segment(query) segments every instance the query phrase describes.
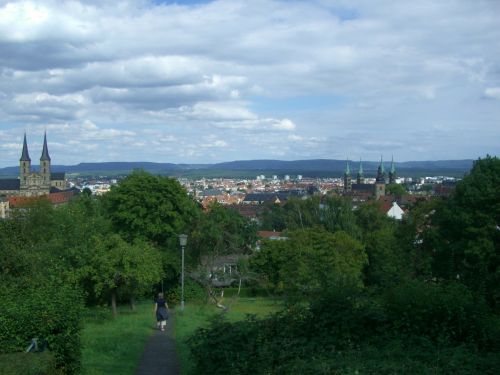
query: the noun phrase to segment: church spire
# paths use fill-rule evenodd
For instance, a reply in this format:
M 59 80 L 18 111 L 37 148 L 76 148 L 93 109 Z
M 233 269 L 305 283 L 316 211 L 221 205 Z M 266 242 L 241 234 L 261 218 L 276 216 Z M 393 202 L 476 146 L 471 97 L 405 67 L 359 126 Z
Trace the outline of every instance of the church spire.
M 346 159 L 346 164 L 345 173 L 346 175 L 350 175 L 351 174 L 350 169 L 349 163 L 349 159 Z
M 391 184 L 396 182 L 396 173 L 395 169 L 394 160 L 392 156 L 391 164 L 391 168 L 389 174 L 389 183 L 391 183 Z
M 49 163 L 51 159 L 50 158 L 48 151 L 47 141 L 46 132 L 44 134 L 44 141 L 42 153 L 40 160 L 43 161 L 49 161 Z
M 364 182 L 364 174 L 363 170 L 362 161 L 360 157 L 359 168 L 357 175 L 357 184 L 363 184 Z
M 380 164 L 377 171 L 376 182 L 383 183 L 385 183 L 385 174 L 383 160 L 381 155 Z
M 24 133 L 24 139 L 22 153 L 20 160 L 21 161 L 28 161 L 30 162 L 31 160 L 29 156 L 28 148 L 27 143 L 26 137 L 26 133 Z
M 344 193 L 348 194 L 349 193 L 351 192 L 352 186 L 351 175 L 348 157 L 346 160 L 346 166 L 344 174 Z

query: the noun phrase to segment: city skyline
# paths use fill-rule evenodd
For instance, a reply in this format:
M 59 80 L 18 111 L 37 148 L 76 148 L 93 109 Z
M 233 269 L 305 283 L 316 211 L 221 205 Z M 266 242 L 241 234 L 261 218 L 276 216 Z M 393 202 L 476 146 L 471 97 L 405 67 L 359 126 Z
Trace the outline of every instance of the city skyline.
M 1 167 L 17 165 L 25 131 L 30 149 L 41 150 L 45 130 L 55 164 L 71 165 L 82 162 L 139 161 L 182 163 L 213 163 L 237 160 L 277 159 L 282 160 L 327 159 L 379 160 L 380 155 L 400 161 L 471 159 L 499 153 L 500 125 L 500 28 L 496 21 L 500 3 L 489 1 L 400 2 L 338 1 L 162 1 L 134 0 L 118 3 L 109 1 L 64 2 L 50 1 L 5 1 L 0 3 L 0 133 Z

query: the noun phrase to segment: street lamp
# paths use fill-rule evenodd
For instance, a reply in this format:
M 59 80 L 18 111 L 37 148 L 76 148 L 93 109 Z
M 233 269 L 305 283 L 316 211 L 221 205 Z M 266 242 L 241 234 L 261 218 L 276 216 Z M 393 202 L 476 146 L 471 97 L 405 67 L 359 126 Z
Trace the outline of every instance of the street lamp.
M 187 238 L 189 237 L 185 234 L 181 234 L 178 236 L 182 252 L 182 261 L 181 282 L 181 311 L 184 311 L 184 249 L 187 243 Z

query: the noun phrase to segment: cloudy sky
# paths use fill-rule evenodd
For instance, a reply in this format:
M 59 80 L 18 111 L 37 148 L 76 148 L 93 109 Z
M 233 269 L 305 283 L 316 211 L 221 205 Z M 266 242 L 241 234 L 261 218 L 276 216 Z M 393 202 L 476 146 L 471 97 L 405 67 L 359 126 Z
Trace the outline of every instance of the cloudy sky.
M 397 161 L 475 158 L 488 154 L 500 155 L 500 0 L 410 0 L 406 1 L 338 0 L 283 0 L 155 1 L 151 0 L 109 1 L 6 1 L 0 1 L 0 166 L 18 165 L 23 135 L 26 131 L 31 157 L 35 164 L 40 157 L 43 134 L 46 130 L 53 164 L 106 161 L 152 161 L 182 163 L 200 163 L 267 158 L 287 160 L 320 158 L 377 160 L 382 153 L 387 160 L 392 154 Z

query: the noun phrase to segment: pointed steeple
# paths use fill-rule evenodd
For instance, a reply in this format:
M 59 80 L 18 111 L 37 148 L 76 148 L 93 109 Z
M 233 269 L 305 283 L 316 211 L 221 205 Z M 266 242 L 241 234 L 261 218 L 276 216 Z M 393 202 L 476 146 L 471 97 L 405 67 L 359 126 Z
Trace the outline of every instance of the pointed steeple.
M 349 159 L 346 159 L 346 164 L 345 173 L 346 175 L 350 175 L 351 174 L 350 169 L 349 163 Z
M 391 184 L 396 182 L 396 174 L 394 162 L 393 158 L 392 156 L 391 164 L 391 168 L 389 174 L 389 183 L 391 183 Z
M 385 183 L 385 174 L 383 160 L 381 155 L 381 157 L 380 164 L 377 171 L 376 182 L 381 183 Z
M 40 160 L 41 161 L 49 161 L 51 160 L 48 152 L 47 142 L 46 131 L 44 134 L 44 141 L 42 153 Z
M 350 171 L 349 160 L 347 157 L 346 162 L 346 168 L 344 174 L 344 193 L 350 193 L 352 189 L 351 173 Z
M 21 161 L 28 161 L 30 162 L 31 160 L 29 156 L 28 148 L 27 144 L 26 133 L 24 133 L 24 139 L 22 153 L 20 160 Z
M 359 184 L 363 184 L 364 182 L 364 174 L 363 170 L 362 161 L 360 157 L 359 168 L 357 175 L 357 183 Z

